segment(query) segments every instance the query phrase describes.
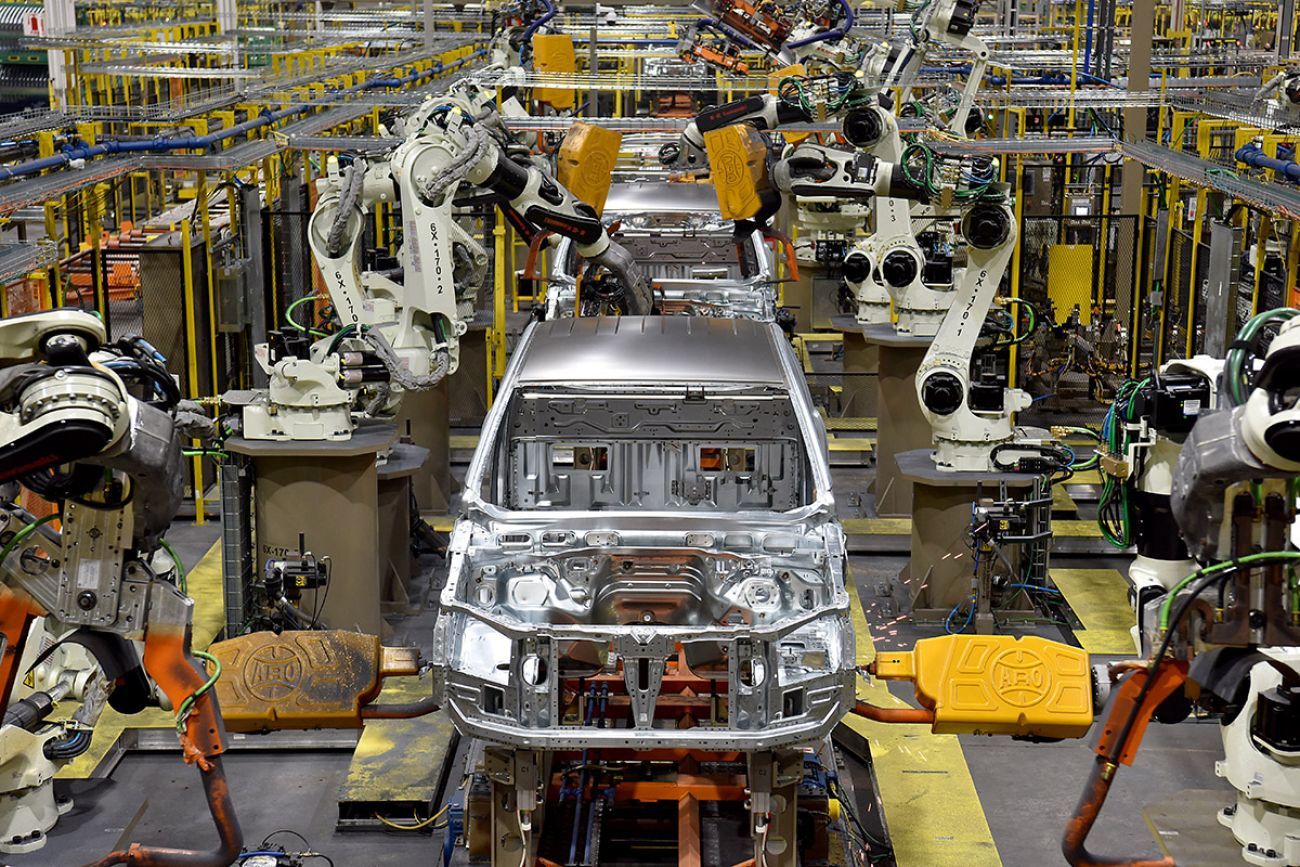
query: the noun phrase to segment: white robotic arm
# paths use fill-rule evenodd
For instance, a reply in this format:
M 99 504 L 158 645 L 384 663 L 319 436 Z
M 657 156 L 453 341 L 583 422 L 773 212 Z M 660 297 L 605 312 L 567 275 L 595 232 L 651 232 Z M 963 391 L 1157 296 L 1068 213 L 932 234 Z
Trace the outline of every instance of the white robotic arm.
M 889 324 L 891 300 L 897 305 L 908 293 L 924 286 L 922 281 L 925 259 L 913 233 L 909 200 L 894 196 L 880 196 L 875 203 L 875 232 L 869 237 L 858 241 L 846 254 L 843 265 L 844 280 L 857 299 L 857 321 L 864 325 Z M 903 150 L 896 119 L 892 113 L 882 108 L 869 108 L 856 113 L 855 127 L 860 133 L 856 143 L 870 155 L 891 164 L 899 164 Z
M 1274 312 L 1289 316 L 1270 345 L 1258 370 L 1249 378 L 1250 386 L 1244 403 L 1235 403 L 1232 379 L 1245 377 L 1243 360 L 1232 356 L 1244 350 L 1230 349 L 1219 409 L 1198 419 L 1180 452 L 1171 492 L 1173 512 L 1193 557 L 1200 560 L 1221 558 L 1228 545 L 1224 496 L 1229 487 L 1244 480 L 1284 478 L 1300 475 L 1300 405 L 1296 398 L 1300 365 L 1300 316 L 1286 310 Z
M 915 13 L 911 26 L 911 39 L 899 52 L 886 60 L 881 76 L 881 91 L 896 87 L 901 89 L 901 102 L 905 104 L 910 101 L 917 76 L 927 57 L 932 54 L 936 46 L 944 46 L 967 51 L 971 56 L 971 68 L 964 85 L 958 107 L 947 120 L 946 129 L 959 135 L 969 135 L 972 131 L 968 126 L 975 98 L 989 61 L 989 50 L 985 42 L 971 33 L 979 4 L 978 0 L 928 0 L 921 10 Z M 923 16 L 918 24 L 916 16 Z
M 917 374 L 916 385 L 922 411 L 933 426 L 936 464 L 940 469 L 954 471 L 993 471 L 991 452 L 996 446 L 1013 441 L 1011 414 L 1030 405 L 1030 396 L 1021 390 L 1007 388 L 994 371 L 973 371 L 982 329 L 1002 277 L 1012 257 L 1018 232 L 1011 211 L 1005 204 L 983 201 L 974 204 L 963 216 L 962 233 L 968 245 L 968 265 L 956 291 L 953 302 Z
M 906 177 L 901 165 L 884 161 L 869 154 L 807 142 L 793 148 L 777 162 L 772 173 L 773 182 L 779 191 L 809 200 L 838 201 L 863 201 L 880 197 L 911 199 L 924 199 L 927 194 Z
M 646 315 L 654 308 L 649 286 L 624 248 L 612 242 L 597 214 L 535 165 L 514 161 L 503 146 L 504 124 L 489 95 L 464 89 L 428 99 L 406 122 L 409 137 L 384 160 L 361 161 L 318 182 L 322 195 L 309 225 L 309 242 L 345 331 L 306 350 L 301 345 L 275 353 L 263 347 L 259 357 L 272 376 L 269 397 L 244 406 L 244 435 L 263 439 L 345 439 L 351 435 L 352 404 L 359 388 L 375 392 L 365 411 L 368 415 L 392 413 L 403 391 L 429 388 L 458 367 L 458 338 L 467 330 L 489 261 L 483 248 L 456 222 L 454 197 L 464 184 L 496 193 L 507 218 L 528 238 L 542 230 L 572 238 L 580 256 L 617 274 L 625 290 L 627 310 Z M 403 232 L 399 276 L 362 270 L 362 242 L 368 213 L 380 202 L 401 203 Z
M 182 715 L 178 724 L 186 761 L 198 765 L 222 842 L 215 851 L 157 850 L 138 846 L 109 854 L 100 864 L 145 863 L 229 864 L 238 856 L 242 839 L 219 761 L 226 739 L 206 670 L 190 649 L 193 603 L 165 576 L 177 565 L 159 551 L 161 537 L 181 503 L 182 452 L 172 413 L 134 397 L 123 379 L 110 368 L 112 355 L 100 351 L 105 335 L 102 323 L 89 313 L 61 310 L 0 321 L 0 481 L 16 480 L 63 505 L 61 534 L 12 504 L 3 509 L 0 558 L 0 713 L 9 708 L 25 645 L 35 618 L 41 617 L 77 631 L 78 641 L 91 649 L 109 681 L 117 684 L 109 700 L 119 712 L 136 712 L 155 700 L 154 685 Z M 142 655 L 132 642 L 143 642 Z

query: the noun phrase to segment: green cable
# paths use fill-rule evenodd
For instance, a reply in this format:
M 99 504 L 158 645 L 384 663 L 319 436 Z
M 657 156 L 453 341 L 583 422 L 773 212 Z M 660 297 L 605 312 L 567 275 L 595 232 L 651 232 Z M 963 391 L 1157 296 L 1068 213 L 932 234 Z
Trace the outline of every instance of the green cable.
M 1088 436 L 1098 441 L 1102 440 L 1099 432 L 1095 431 L 1090 428 L 1082 426 L 1069 426 L 1065 428 L 1067 432 L 1075 433 Z
M 214 669 L 209 679 L 182 702 L 178 710 L 176 720 L 177 732 L 183 735 L 185 731 L 185 724 L 195 703 L 215 685 L 222 672 L 222 667 L 218 658 L 205 652 L 195 650 L 191 652 L 194 656 L 213 665 Z
M 321 338 L 329 336 L 325 333 L 305 326 L 296 321 L 293 317 L 293 311 L 306 302 L 317 300 L 315 295 L 308 295 L 293 302 L 286 308 L 284 316 L 287 323 L 296 330 Z
M 1161 605 L 1159 623 L 1161 629 L 1167 629 L 1171 610 L 1176 596 L 1196 579 L 1212 574 L 1236 568 L 1241 564 L 1251 564 L 1259 562 L 1293 561 L 1300 560 L 1300 551 L 1269 551 L 1246 555 L 1229 561 L 1225 561 L 1196 571 L 1185 577 L 1169 591 Z
M 40 527 L 62 517 L 60 513 L 55 513 L 39 519 L 15 532 L 14 536 L 10 540 L 0 551 L 0 564 L 3 564 L 10 554 Z
M 1247 376 L 1244 369 L 1247 356 L 1246 349 L 1232 348 L 1227 352 L 1225 374 L 1228 390 L 1234 405 L 1243 405 L 1247 397 L 1246 388 L 1248 384 Z M 1279 308 L 1255 315 L 1242 326 L 1237 335 L 1235 344 L 1250 343 L 1265 325 L 1274 321 L 1285 321 L 1300 315 L 1300 311 L 1293 308 Z
M 1013 303 L 1024 308 L 1028 311 L 1029 321 L 1029 325 L 1024 335 L 1018 337 L 1013 340 L 1011 345 L 1018 345 L 1033 336 L 1037 323 L 1037 315 L 1036 308 L 1026 300 L 1016 297 L 1007 298 L 1008 303 Z
M 343 339 L 352 335 L 356 330 L 356 326 L 351 324 L 346 326 L 336 333 L 333 339 L 327 349 L 326 355 L 333 354 Z
M 184 595 L 188 596 L 187 585 L 187 574 L 180 558 L 170 544 L 164 539 L 159 539 L 160 544 L 171 558 L 175 566 L 177 573 L 177 584 L 178 588 Z
M 1132 544 L 1132 519 L 1131 484 L 1129 480 L 1120 481 L 1108 475 L 1104 480 L 1099 503 L 1098 525 L 1105 541 L 1113 547 L 1124 549 Z M 1117 455 L 1127 455 L 1128 433 L 1126 425 L 1133 420 L 1137 399 L 1141 391 L 1151 380 L 1146 378 L 1140 381 L 1128 380 L 1117 389 L 1113 405 L 1117 411 L 1106 440 L 1107 452 Z M 1118 529 L 1115 533 L 1103 518 L 1105 510 L 1118 495 L 1119 503 Z

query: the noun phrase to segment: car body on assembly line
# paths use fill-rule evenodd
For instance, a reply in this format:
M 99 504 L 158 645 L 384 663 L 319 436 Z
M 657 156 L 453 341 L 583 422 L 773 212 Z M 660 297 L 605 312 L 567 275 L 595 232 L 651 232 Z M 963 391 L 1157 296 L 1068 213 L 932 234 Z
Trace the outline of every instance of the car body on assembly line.
M 454 530 L 433 651 L 435 688 L 462 734 L 521 749 L 605 747 L 758 750 L 812 743 L 825 736 L 853 704 L 855 681 L 854 637 L 846 588 L 844 535 L 832 501 L 824 432 L 793 354 L 777 325 L 749 320 L 694 317 L 601 317 L 543 321 L 529 325 L 516 350 L 466 476 L 463 513 Z

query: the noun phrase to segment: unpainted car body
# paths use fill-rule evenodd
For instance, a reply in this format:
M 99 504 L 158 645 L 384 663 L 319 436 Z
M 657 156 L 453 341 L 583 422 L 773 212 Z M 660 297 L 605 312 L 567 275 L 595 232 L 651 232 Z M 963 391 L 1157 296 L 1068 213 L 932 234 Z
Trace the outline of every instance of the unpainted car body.
M 844 533 L 835 515 L 822 426 L 789 346 L 775 324 L 690 317 L 605 317 L 550 320 L 532 324 L 521 338 L 467 474 L 464 509 L 450 543 L 450 570 L 434 638 L 435 689 L 461 733 L 521 749 L 607 747 L 759 750 L 814 742 L 827 735 L 854 699 L 855 647 L 845 583 Z M 589 697 L 598 687 L 606 714 L 594 722 Z

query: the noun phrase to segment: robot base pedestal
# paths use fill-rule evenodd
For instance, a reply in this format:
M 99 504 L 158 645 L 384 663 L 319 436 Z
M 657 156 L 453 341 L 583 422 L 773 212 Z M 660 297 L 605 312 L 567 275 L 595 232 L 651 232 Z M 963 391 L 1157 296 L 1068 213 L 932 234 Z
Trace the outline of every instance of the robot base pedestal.
M 421 511 L 445 514 L 448 510 L 452 491 L 450 468 L 449 427 L 450 405 L 450 377 L 446 377 L 431 389 L 419 392 L 407 392 L 403 394 L 401 408 L 396 421 L 398 434 L 403 437 L 409 433 L 412 443 L 427 451 L 427 460 L 411 475 L 411 484 Z
M 943 618 L 956 606 L 968 601 L 972 594 L 974 563 L 970 549 L 965 543 L 971 520 L 971 504 L 983 493 L 996 493 L 997 483 L 1004 482 L 1011 486 L 1029 488 L 1035 477 L 1029 474 L 943 472 L 934 467 L 930 449 L 918 449 L 897 454 L 900 476 L 910 484 L 912 492 L 912 530 L 910 559 L 899 578 L 912 590 L 914 615 L 920 618 Z M 985 634 L 993 631 L 992 615 L 985 613 L 973 619 L 977 632 Z
M 46 845 L 48 838 L 47 834 L 56 824 L 59 816 L 65 815 L 73 808 L 71 799 L 60 802 L 54 798 L 52 779 L 35 788 L 19 793 L 0 794 L 0 854 L 26 854 L 40 850 Z
M 1242 843 L 1241 856 L 1245 862 L 1263 867 L 1300 867 L 1300 812 L 1282 806 L 1248 798 L 1240 794 L 1235 805 L 1224 808 L 1218 815 L 1219 822 L 1232 831 L 1235 838 Z
M 259 576 L 265 560 L 294 554 L 299 546 L 299 533 L 305 534 L 305 547 L 318 558 L 331 557 L 331 578 L 328 588 L 304 592 L 299 608 L 307 613 L 319 610 L 319 620 L 328 627 L 380 634 L 384 628 L 380 602 L 381 550 L 376 454 L 393 446 L 397 431 L 392 423 L 359 427 L 350 440 L 342 442 L 297 442 L 277 443 L 232 438 L 225 444 L 229 451 L 250 456 L 254 463 L 256 540 L 253 565 Z
M 855 320 L 838 316 L 834 321 L 835 327 L 844 333 L 843 378 L 843 390 L 841 396 L 841 414 L 850 417 L 878 417 L 878 405 L 879 346 L 867 340 Z
M 45 756 L 43 750 L 46 742 L 57 736 L 58 731 L 51 729 L 40 735 L 9 724 L 0 735 L 0 754 L 3 758 L 0 773 L 9 789 L 0 793 L 0 854 L 26 854 L 40 850 L 47 844 L 47 832 L 54 827 L 60 816 L 70 811 L 73 805 L 72 800 L 56 801 L 53 789 L 53 779 L 57 769 Z
M 411 527 L 411 499 L 412 487 L 422 480 L 422 472 L 429 460 L 431 450 L 407 443 L 399 443 L 394 445 L 383 465 L 378 468 L 378 507 L 384 518 L 379 527 L 384 565 L 382 580 L 382 604 L 385 610 L 406 612 L 411 604 L 408 589 L 412 576 Z
M 890 517 L 911 515 L 913 511 L 913 483 L 901 472 L 897 459 L 900 454 L 929 447 L 932 440 L 931 426 L 922 413 L 916 390 L 916 373 L 934 338 L 899 335 L 889 326 L 868 326 L 864 331 L 865 341 L 877 347 L 879 361 L 877 417 L 878 423 L 876 474 L 872 490 L 875 495 L 877 515 Z

